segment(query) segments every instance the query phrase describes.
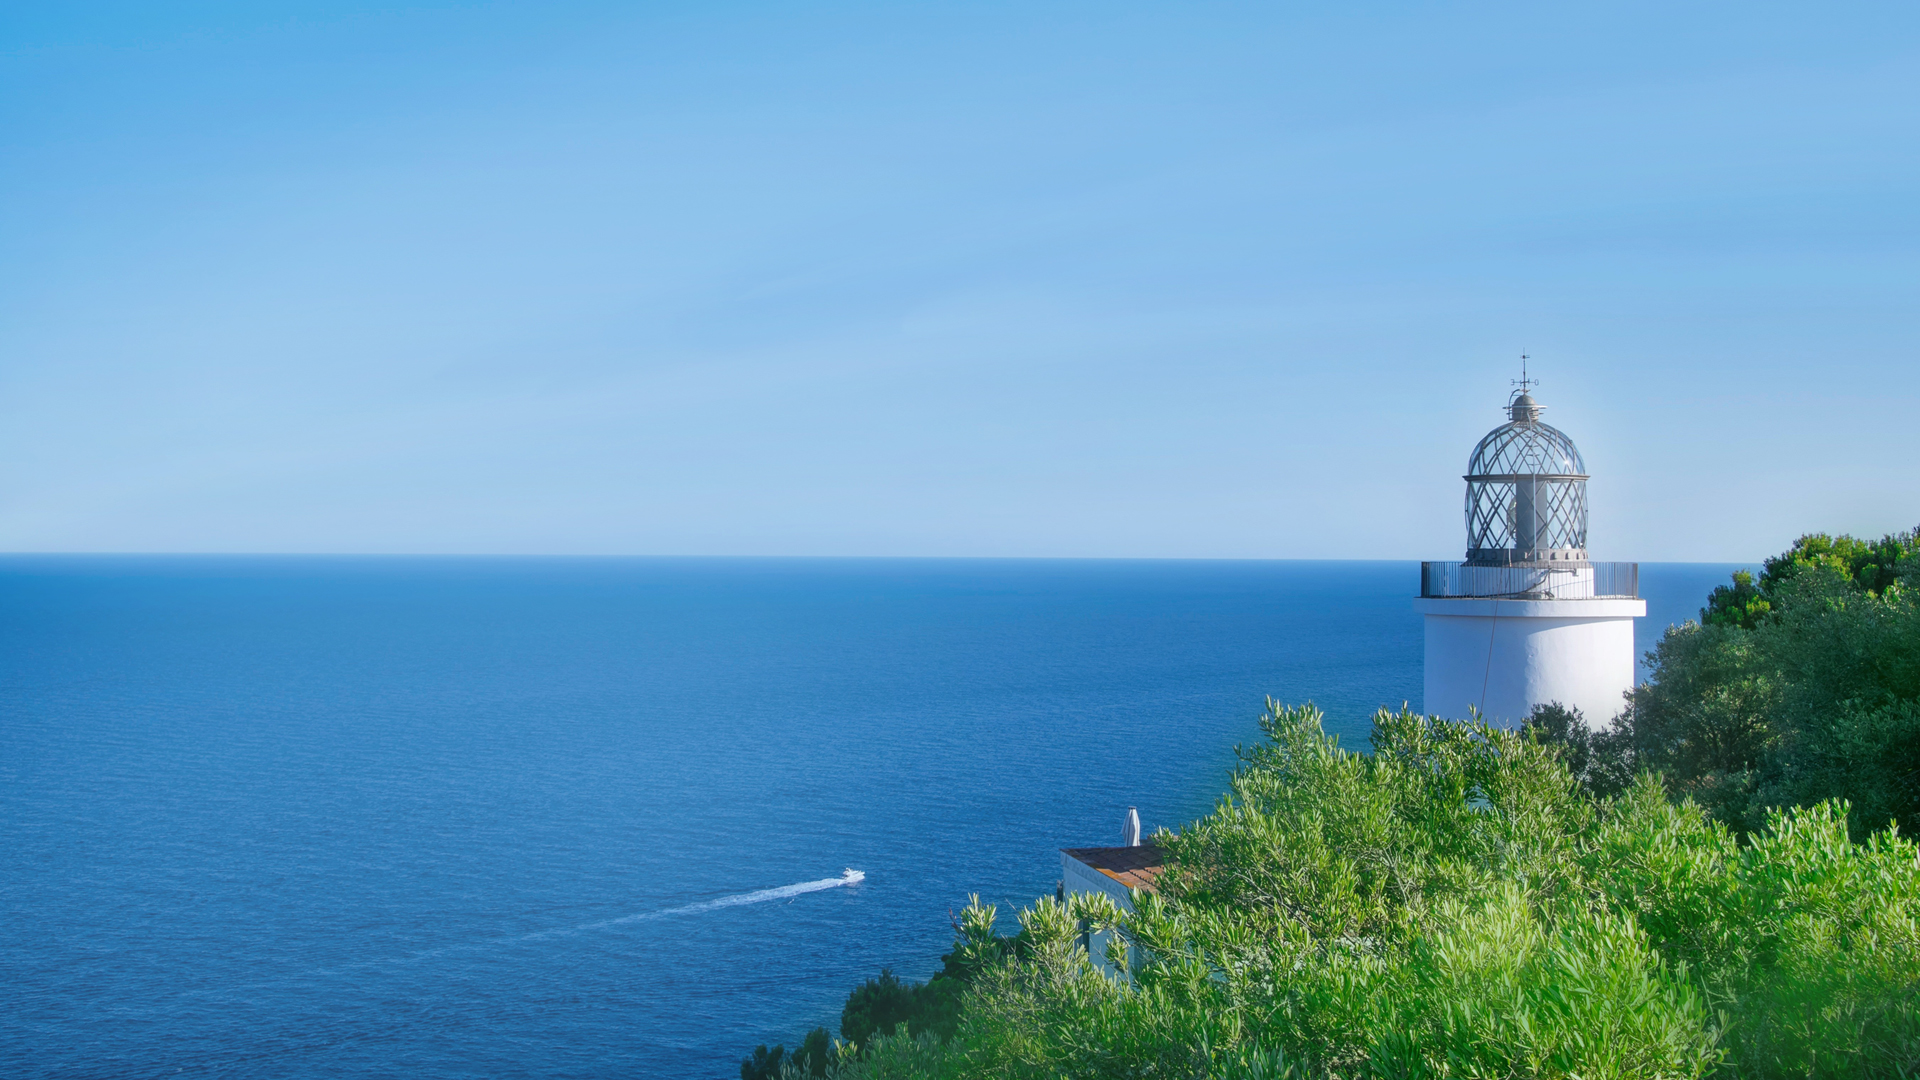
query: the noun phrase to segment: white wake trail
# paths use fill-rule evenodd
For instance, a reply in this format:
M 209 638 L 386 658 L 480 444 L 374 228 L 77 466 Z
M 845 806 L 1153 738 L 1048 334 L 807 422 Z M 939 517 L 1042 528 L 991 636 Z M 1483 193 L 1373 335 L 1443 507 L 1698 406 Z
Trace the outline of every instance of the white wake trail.
M 732 895 L 655 911 L 639 913 L 577 926 L 528 934 L 513 940 L 526 941 L 681 915 L 694 914 L 723 908 L 761 903 L 795 897 L 809 893 L 859 884 L 865 877 L 864 872 L 849 868 L 840 876 Z
M 313 969 L 306 975 L 338 975 L 371 968 L 408 965 L 430 959 L 532 941 L 575 934 L 608 927 L 791 898 L 810 893 L 860 884 L 865 878 L 865 872 L 849 868 L 840 876 L 720 897 L 709 900 L 562 928 L 426 950 L 400 957 Z M 289 980 L 282 978 L 231 986 L 189 990 L 184 992 L 228 996 L 251 989 L 282 984 Z

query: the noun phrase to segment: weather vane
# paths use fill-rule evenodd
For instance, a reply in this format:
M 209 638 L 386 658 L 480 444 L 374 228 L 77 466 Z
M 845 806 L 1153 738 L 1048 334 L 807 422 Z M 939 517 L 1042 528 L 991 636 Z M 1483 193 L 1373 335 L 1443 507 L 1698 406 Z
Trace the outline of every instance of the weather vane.
M 1529 379 L 1526 366 L 1529 356 L 1523 353 L 1521 357 L 1523 364 L 1523 375 L 1521 380 L 1513 380 L 1512 384 L 1518 387 L 1521 394 L 1527 393 L 1532 386 L 1538 385 L 1538 381 Z

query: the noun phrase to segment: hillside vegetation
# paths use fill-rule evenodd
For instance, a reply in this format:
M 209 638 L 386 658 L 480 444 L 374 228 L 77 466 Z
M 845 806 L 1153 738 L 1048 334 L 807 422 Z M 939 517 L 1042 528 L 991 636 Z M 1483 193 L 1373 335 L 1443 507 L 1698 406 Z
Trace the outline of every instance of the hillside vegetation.
M 1873 543 L 1821 534 L 1803 537 L 1787 552 L 1768 560 L 1757 579 L 1742 572 L 1712 594 L 1700 620 L 1669 629 L 1652 655 L 1652 679 L 1634 692 L 1628 712 L 1603 739 L 1603 770 L 1617 777 L 1657 770 L 1674 793 L 1690 796 L 1737 832 L 1762 829 L 1773 806 L 1804 806 L 1833 797 L 1849 799 L 1856 839 L 1895 820 L 1909 834 L 1920 828 L 1920 541 L 1909 531 Z
M 1546 706 L 1520 731 L 1386 710 L 1375 715 L 1368 753 L 1338 745 L 1313 707 L 1267 705 L 1261 743 L 1241 749 L 1228 791 L 1205 819 L 1153 838 L 1168 858 L 1159 889 L 1124 914 L 1102 897 L 1047 898 L 1016 914 L 1017 932 L 1001 934 L 999 912 L 975 902 L 962 913 L 944 972 L 927 986 L 872 981 L 849 1002 L 844 1042 L 827 1054 L 823 1029 L 800 1072 L 847 1077 L 1029 1077 L 1412 1078 L 1895 1077 L 1920 1075 L 1920 850 L 1905 834 L 1920 826 L 1920 573 L 1914 533 L 1871 543 L 1814 535 L 1712 595 L 1700 621 L 1671 629 L 1651 656 L 1653 675 L 1609 729 L 1590 734 L 1575 713 Z M 1109 959 L 1130 976 L 1119 981 L 1097 972 L 1082 947 L 1089 930 L 1119 928 Z
M 952 1038 L 878 1037 L 839 1074 L 860 1077 L 1705 1077 L 1898 1077 L 1920 1066 L 1920 850 L 1888 830 L 1853 843 L 1843 802 L 1773 813 L 1745 842 L 1690 800 L 1673 801 L 1651 776 L 1610 800 L 1583 792 L 1552 745 L 1475 721 L 1458 722 L 1384 711 L 1375 717 L 1371 755 L 1340 748 L 1312 707 L 1269 708 L 1265 742 L 1244 750 L 1229 792 L 1207 819 L 1157 839 L 1171 859 L 1160 889 L 1125 917 L 1097 897 L 1042 901 L 1020 913 L 1017 938 L 995 935 L 996 912 L 976 905 L 963 914 L 955 958 L 969 970 L 960 1021 Z M 1131 986 L 1097 973 L 1077 943 L 1085 929 L 1117 924 L 1134 947 L 1111 958 L 1128 966 Z

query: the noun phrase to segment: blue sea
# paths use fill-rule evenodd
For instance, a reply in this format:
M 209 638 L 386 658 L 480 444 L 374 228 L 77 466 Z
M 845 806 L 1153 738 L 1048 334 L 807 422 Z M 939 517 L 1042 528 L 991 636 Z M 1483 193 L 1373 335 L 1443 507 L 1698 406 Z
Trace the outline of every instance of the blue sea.
M 0 1074 L 12 1077 L 734 1077 L 746 1052 L 836 1022 L 847 989 L 885 967 L 915 978 L 933 973 L 968 894 L 1016 907 L 1054 889 L 1060 847 L 1117 843 L 1125 808 L 1137 805 L 1147 827 L 1180 825 L 1210 808 L 1238 744 L 1255 740 L 1263 698 L 1317 702 L 1349 745 L 1362 746 L 1373 709 L 1420 699 L 1422 644 L 1415 563 L 939 560 L 760 560 L 182 557 L 5 557 L 0 567 Z M 1690 617 L 1730 566 L 1645 565 L 1643 649 L 1667 622 Z

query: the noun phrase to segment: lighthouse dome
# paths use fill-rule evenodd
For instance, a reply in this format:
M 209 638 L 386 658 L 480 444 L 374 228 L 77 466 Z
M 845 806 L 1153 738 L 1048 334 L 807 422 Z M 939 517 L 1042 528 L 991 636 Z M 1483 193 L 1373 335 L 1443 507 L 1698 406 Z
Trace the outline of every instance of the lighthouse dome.
M 1536 420 L 1515 420 L 1493 430 L 1475 447 L 1468 465 L 1469 475 L 1492 475 L 1517 474 L 1585 477 L 1584 461 L 1576 445 L 1563 431 Z
M 1587 513 L 1585 464 L 1578 449 L 1568 435 L 1538 419 L 1544 409 L 1524 390 L 1508 402 L 1509 422 L 1488 433 L 1475 448 L 1469 460 L 1465 511 L 1468 534 L 1467 562 L 1480 565 L 1561 564 L 1586 561 Z

